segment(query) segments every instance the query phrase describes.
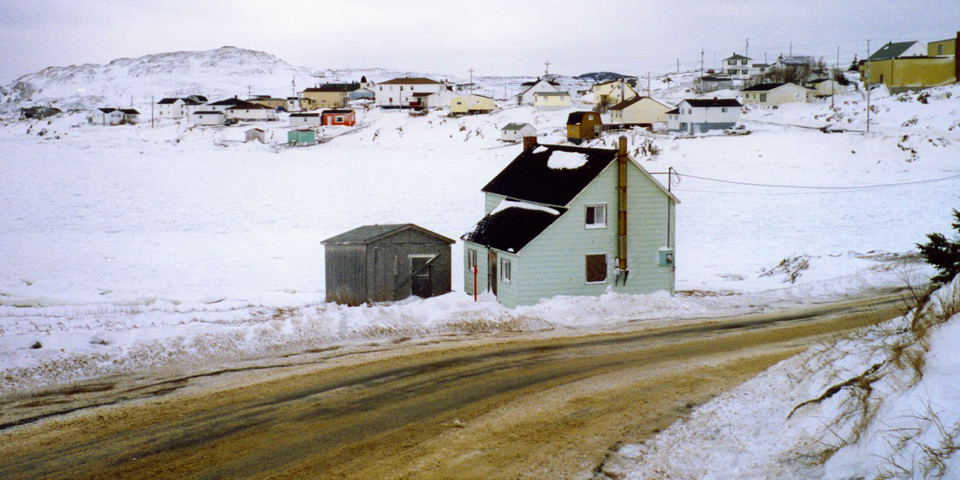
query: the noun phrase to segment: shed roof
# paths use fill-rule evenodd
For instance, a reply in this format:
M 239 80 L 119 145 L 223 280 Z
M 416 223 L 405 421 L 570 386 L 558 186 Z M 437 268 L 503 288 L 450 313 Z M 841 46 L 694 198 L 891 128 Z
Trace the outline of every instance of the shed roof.
M 869 60 L 874 61 L 886 60 L 900 57 L 902 55 L 917 42 L 915 41 L 906 41 L 904 42 L 889 42 L 872 54 L 869 58 Z
M 524 126 L 531 125 L 527 123 L 509 123 L 504 127 L 503 126 L 502 130 L 509 131 L 517 130 L 521 130 Z
M 464 240 L 495 248 L 503 251 L 518 252 L 531 241 L 539 235 L 567 210 L 562 208 L 556 208 L 560 214 L 553 214 L 545 211 L 514 207 L 509 207 L 495 213 L 489 214 L 479 221 L 474 230 L 460 237 Z
M 568 115 L 567 123 L 568 125 L 581 123 L 585 114 L 596 114 L 596 112 L 588 111 L 578 111 L 572 112 Z
M 743 105 L 735 99 L 725 98 L 714 98 L 712 99 L 686 99 L 681 103 L 685 102 L 694 107 L 723 107 L 732 106 L 739 107 Z
M 578 194 L 612 161 L 616 158 L 617 150 L 555 145 L 542 145 L 543 150 L 539 152 L 531 151 L 523 151 L 481 190 L 485 192 L 503 195 L 507 197 L 550 205 L 565 206 Z M 587 162 L 579 168 L 559 169 L 550 168 L 547 163 L 554 151 L 581 153 L 586 155 Z
M 437 84 L 442 83 L 428 78 L 418 77 L 400 77 L 389 80 L 380 83 L 380 85 L 399 84 Z
M 351 109 L 328 109 L 322 111 L 322 114 L 347 114 L 352 113 L 355 111 Z
M 781 86 L 787 84 L 787 82 L 776 82 L 772 83 L 760 83 L 743 89 L 740 91 L 768 91 Z
M 288 116 L 293 117 L 318 117 L 319 119 L 320 114 L 318 113 L 292 113 Z
M 407 223 L 405 224 L 365 225 L 348 231 L 322 241 L 324 245 L 361 245 L 368 244 L 388 236 L 394 235 L 403 231 L 413 229 L 447 244 L 451 244 L 455 242 L 454 240 L 441 235 L 414 224 Z

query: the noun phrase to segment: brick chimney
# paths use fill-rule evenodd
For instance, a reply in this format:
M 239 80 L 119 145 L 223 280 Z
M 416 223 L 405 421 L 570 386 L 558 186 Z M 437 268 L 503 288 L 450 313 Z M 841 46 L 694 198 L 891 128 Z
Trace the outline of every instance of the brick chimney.
M 523 136 L 523 151 L 526 152 L 533 150 L 538 144 L 536 136 Z

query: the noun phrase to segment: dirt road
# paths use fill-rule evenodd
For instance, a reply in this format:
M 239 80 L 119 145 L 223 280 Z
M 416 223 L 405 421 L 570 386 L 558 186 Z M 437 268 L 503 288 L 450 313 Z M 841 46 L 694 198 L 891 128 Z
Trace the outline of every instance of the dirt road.
M 670 327 L 653 328 L 641 322 L 606 332 L 563 337 L 533 333 L 410 340 L 360 348 L 314 351 L 237 368 L 190 376 L 174 375 L 102 380 L 4 401 L 0 409 L 0 479 L 70 478 L 245 479 L 560 478 L 588 478 L 614 443 L 641 441 L 689 412 L 693 408 L 815 342 L 901 314 L 903 305 L 899 294 L 882 297 L 824 305 L 803 311 L 684 322 Z

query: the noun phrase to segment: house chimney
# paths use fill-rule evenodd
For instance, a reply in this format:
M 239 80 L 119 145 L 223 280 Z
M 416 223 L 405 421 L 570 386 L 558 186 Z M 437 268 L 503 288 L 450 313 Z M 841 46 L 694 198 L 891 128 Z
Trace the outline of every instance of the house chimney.
M 617 161 L 618 167 L 617 201 L 618 207 L 617 226 L 618 260 L 617 264 L 618 276 L 622 274 L 622 281 L 625 286 L 629 273 L 627 259 L 628 252 L 627 245 L 627 220 L 628 216 L 627 207 L 627 185 L 628 181 L 627 174 L 627 159 L 628 155 L 627 150 L 627 138 L 624 136 L 619 136 L 618 143 Z
M 526 152 L 533 150 L 538 144 L 536 136 L 523 136 L 523 151 Z
M 957 51 L 960 51 L 960 31 L 958 31 L 955 41 L 954 50 L 954 59 L 955 77 L 955 81 L 960 82 L 960 63 L 958 63 Z

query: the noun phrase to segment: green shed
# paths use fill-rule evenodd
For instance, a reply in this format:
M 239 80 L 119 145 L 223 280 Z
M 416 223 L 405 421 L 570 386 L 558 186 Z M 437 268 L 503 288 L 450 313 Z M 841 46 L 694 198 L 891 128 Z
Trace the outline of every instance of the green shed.
M 312 145 L 317 143 L 315 131 L 308 129 L 299 129 L 295 130 L 288 131 L 288 144 L 292 146 L 297 146 Z

